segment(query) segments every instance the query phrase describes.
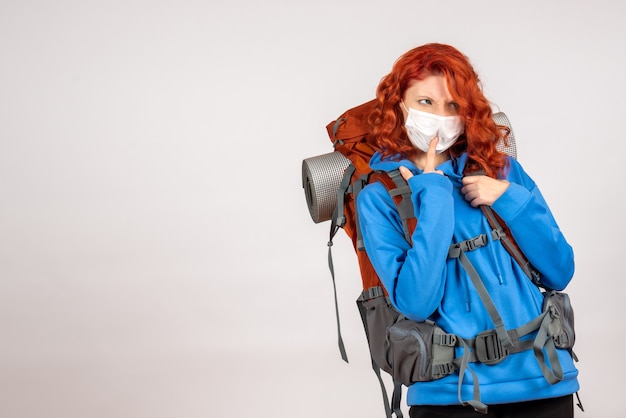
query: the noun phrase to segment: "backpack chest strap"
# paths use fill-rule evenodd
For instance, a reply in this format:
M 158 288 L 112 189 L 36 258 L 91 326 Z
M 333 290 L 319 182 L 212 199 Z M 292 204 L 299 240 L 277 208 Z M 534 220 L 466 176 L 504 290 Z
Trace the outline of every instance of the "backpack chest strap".
M 478 273 L 467 256 L 466 252 L 475 250 L 488 244 L 488 240 L 486 234 L 481 234 L 476 237 L 454 244 L 450 247 L 448 255 L 451 258 L 458 258 L 471 280 L 477 292 L 496 328 L 496 333 L 503 348 L 508 349 L 513 348 L 513 343 L 510 336 L 507 332 L 504 323 L 495 306 L 483 282 Z
M 524 351 L 532 348 L 543 374 L 547 381 L 553 384 L 563 379 L 563 372 L 555 350 L 551 325 L 559 319 L 550 310 L 546 310 L 529 322 L 515 329 L 507 330 L 482 280 L 466 254 L 466 253 L 489 244 L 486 234 L 481 235 L 452 245 L 449 250 L 449 258 L 458 258 L 468 274 L 496 328 L 481 333 L 471 340 L 462 339 L 461 343 L 464 348 L 464 354 L 458 366 L 462 369 L 466 368 L 468 363 L 478 361 L 485 364 L 496 364 L 502 361 L 507 355 Z M 527 335 L 537 330 L 536 338 L 529 340 L 520 340 L 520 337 Z M 492 239 L 497 239 L 500 235 L 499 230 L 493 230 Z

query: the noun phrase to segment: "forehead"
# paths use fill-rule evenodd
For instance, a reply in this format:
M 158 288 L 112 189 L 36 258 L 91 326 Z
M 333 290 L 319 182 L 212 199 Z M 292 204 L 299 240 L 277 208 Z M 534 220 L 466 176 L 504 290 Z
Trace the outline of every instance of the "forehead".
M 448 88 L 445 76 L 441 74 L 431 74 L 419 79 L 413 80 L 409 85 L 404 96 L 411 97 L 421 96 L 435 99 L 453 100 Z

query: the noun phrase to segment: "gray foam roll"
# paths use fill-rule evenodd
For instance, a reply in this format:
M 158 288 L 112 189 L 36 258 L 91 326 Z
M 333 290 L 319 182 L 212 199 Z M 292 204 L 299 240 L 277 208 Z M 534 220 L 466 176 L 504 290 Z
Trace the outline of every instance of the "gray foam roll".
M 331 219 L 334 210 L 337 204 L 337 192 L 345 171 L 349 164 L 349 160 L 337 151 L 312 157 L 303 160 L 302 165 L 302 185 L 304 189 L 307 203 L 310 214 L 315 223 L 323 222 Z

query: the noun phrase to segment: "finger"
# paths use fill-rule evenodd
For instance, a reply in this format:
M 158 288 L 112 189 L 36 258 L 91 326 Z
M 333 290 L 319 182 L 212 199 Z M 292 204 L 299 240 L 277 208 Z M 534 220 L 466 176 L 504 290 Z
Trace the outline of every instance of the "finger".
M 473 184 L 477 182 L 479 180 L 479 176 L 467 176 L 467 175 L 462 178 L 462 183 L 465 185 Z
M 465 182 L 462 183 L 464 183 L 463 187 L 461 189 L 461 193 L 465 195 L 472 191 L 477 189 L 476 185 L 473 183 L 471 183 L 465 184 Z
M 463 176 L 462 181 L 463 186 L 461 189 L 461 193 L 465 195 L 471 191 L 477 189 L 479 180 L 479 176 Z
M 468 191 L 464 192 L 462 191 L 464 199 L 473 207 L 477 207 L 481 204 L 481 200 L 480 195 L 477 191 Z
M 425 165 L 424 172 L 431 172 L 435 171 L 435 165 L 436 147 L 438 143 L 438 137 L 434 137 L 431 141 L 429 145 L 429 148 L 427 152 Z
M 466 192 L 464 195 L 464 199 L 469 202 L 471 202 L 477 199 L 478 197 L 478 195 L 476 193 L 472 192 Z
M 401 166 L 400 165 L 399 170 L 403 178 L 407 181 L 414 175 L 412 173 L 407 167 Z

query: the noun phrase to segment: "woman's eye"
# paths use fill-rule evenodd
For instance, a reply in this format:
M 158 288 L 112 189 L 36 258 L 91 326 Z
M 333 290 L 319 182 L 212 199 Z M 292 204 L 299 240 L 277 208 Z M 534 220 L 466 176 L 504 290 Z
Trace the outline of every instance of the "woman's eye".
M 452 109 L 457 110 L 459 110 L 459 105 L 456 103 L 450 103 L 449 105 Z
M 418 103 L 423 104 L 430 105 L 432 104 L 431 100 L 427 99 L 422 99 L 418 101 Z

